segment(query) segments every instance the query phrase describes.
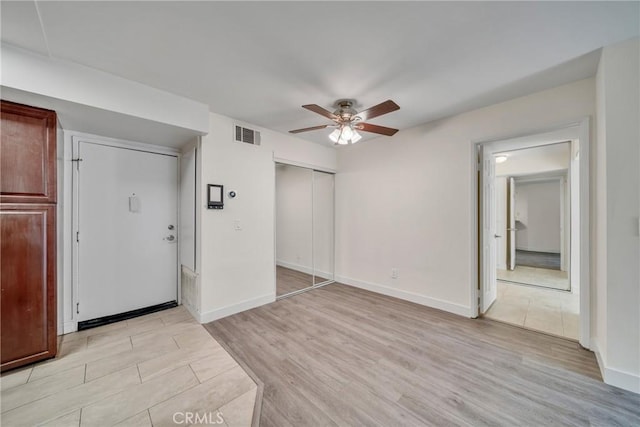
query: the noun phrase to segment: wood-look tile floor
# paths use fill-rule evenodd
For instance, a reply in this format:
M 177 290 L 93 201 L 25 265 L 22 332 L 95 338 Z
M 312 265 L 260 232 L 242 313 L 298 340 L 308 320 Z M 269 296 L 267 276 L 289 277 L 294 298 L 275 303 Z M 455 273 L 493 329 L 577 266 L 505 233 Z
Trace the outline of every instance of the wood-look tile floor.
M 497 298 L 485 315 L 487 318 L 504 322 L 529 329 L 577 340 L 579 323 L 579 295 L 568 292 L 503 282 L 498 281 L 497 286 Z
M 333 284 L 207 324 L 206 328 L 252 370 L 264 384 L 261 418 L 261 427 L 352 425 L 517 426 L 566 425 L 640 426 L 640 395 L 603 384 L 593 353 L 583 349 L 575 342 L 484 319 L 470 319 L 343 285 Z
M 142 426 L 185 425 L 185 418 L 191 412 L 212 421 L 224 420 L 220 425 L 235 426 L 251 426 L 257 389 L 255 383 L 227 352 L 182 306 L 137 318 L 66 335 L 60 337 L 59 354 L 55 359 L 3 374 L 1 378 L 0 420 L 3 426 L 25 426 L 44 425 L 67 426 L 108 426 L 117 425 Z
M 568 272 L 564 271 L 542 268 L 517 265 L 514 270 L 505 270 L 497 269 L 497 276 L 498 280 L 524 284 L 541 287 L 566 291 L 570 289 L 570 284 Z

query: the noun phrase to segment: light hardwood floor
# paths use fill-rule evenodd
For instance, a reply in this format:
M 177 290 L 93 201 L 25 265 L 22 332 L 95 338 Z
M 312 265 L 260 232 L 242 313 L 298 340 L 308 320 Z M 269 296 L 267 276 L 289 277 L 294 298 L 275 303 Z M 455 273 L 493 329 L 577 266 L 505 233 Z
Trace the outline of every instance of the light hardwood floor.
M 181 422 L 189 411 L 217 422 L 219 412 L 226 426 L 251 426 L 257 390 L 256 384 L 218 342 L 181 307 L 137 318 L 62 336 L 57 358 L 16 371 L 7 372 L 0 377 L 1 393 L 1 425 L 8 426 L 54 425 L 59 426 L 110 426 L 115 425 L 148 426 L 176 425 L 175 421 Z
M 522 327 L 571 339 L 578 340 L 579 309 L 579 295 L 568 292 L 503 282 L 498 281 L 497 286 L 497 299 L 485 315 L 487 318 L 504 322 Z
M 222 342 L 264 382 L 261 426 L 404 425 L 480 425 L 503 426 L 580 425 L 621 426 L 640 425 L 640 396 L 602 383 L 594 355 L 574 342 L 484 319 L 473 320 L 339 284 L 333 284 L 210 323 L 205 326 L 215 338 Z

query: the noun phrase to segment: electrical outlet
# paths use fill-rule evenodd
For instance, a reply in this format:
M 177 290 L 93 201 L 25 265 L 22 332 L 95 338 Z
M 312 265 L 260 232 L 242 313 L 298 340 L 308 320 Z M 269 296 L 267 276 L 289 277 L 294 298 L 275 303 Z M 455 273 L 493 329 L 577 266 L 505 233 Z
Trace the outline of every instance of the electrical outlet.
M 399 269 L 397 268 L 392 268 L 391 271 L 391 278 L 393 279 L 397 279 L 399 275 Z

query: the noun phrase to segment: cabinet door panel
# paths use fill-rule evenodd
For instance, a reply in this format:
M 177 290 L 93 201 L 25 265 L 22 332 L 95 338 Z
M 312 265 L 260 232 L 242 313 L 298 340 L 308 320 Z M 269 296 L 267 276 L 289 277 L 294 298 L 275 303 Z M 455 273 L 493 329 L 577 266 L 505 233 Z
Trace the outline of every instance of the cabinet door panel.
M 15 205 L 3 205 L 0 211 L 0 227 L 1 303 L 1 356 L 2 370 L 11 368 L 54 356 L 56 352 L 57 339 L 56 335 L 55 254 L 55 205 L 17 204 Z
M 56 199 L 56 118 L 55 112 L 2 101 L 1 106 L 1 121 L 0 168 L 0 201 L 7 203 L 54 203 Z

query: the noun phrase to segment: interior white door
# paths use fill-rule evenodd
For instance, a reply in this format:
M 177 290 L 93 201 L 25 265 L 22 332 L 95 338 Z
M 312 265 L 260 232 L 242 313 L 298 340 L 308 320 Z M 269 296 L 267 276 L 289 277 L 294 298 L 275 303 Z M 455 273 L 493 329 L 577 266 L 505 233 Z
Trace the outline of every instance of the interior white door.
M 508 255 L 507 262 L 507 266 L 509 270 L 514 270 L 516 262 L 516 237 L 515 208 L 515 181 L 513 177 L 508 177 L 507 202 L 507 215 L 508 219 L 507 236 L 507 251 Z
M 177 300 L 177 157 L 87 142 L 78 142 L 78 157 L 82 159 L 78 169 L 78 221 L 79 230 L 78 257 L 79 308 L 78 319 L 82 321 L 125 312 Z
M 493 153 L 484 145 L 481 151 L 481 162 L 482 166 L 481 181 L 482 194 L 481 201 L 482 241 L 481 283 L 480 302 L 480 309 L 481 313 L 485 313 L 497 297 L 497 287 L 496 278 L 497 270 L 496 220 L 495 161 Z

